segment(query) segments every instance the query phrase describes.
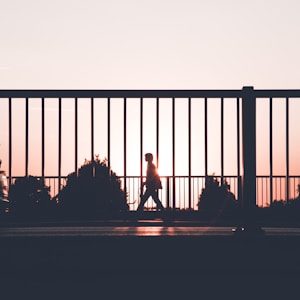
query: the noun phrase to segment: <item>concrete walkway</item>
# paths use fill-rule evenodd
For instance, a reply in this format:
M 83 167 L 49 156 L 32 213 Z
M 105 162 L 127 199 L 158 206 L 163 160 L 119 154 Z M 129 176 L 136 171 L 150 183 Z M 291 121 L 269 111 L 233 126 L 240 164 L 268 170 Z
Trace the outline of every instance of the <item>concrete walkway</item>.
M 160 226 L 156 223 L 153 227 L 150 222 L 145 226 L 143 221 L 143 225 L 135 224 L 135 226 L 127 226 L 123 224 L 122 226 L 102 226 L 77 226 L 79 225 L 57 226 L 53 225 L 49 226 L 38 225 L 34 226 L 22 226 L 2 227 L 0 231 L 0 238 L 8 237 L 13 238 L 63 237 L 130 237 L 141 237 L 139 236 L 148 237 L 202 237 L 206 236 L 217 237 L 235 237 L 234 227 L 208 226 L 184 226 L 179 222 L 172 223 L 172 226 L 167 226 L 162 222 Z M 263 227 L 262 226 L 263 233 L 265 237 L 287 237 L 300 238 L 300 228 Z

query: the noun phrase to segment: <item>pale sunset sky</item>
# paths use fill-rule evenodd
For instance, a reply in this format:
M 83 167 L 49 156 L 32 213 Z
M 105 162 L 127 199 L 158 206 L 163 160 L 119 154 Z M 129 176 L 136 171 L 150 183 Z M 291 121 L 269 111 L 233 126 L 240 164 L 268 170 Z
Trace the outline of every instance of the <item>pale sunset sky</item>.
M 300 17 L 300 1 L 293 0 L 138 0 L 0 0 L 0 89 L 240 89 L 244 86 L 252 86 L 256 89 L 300 89 Z M 128 175 L 139 175 L 139 99 L 128 99 L 128 157 Z M 40 175 L 41 144 L 40 115 L 41 99 L 30 99 L 29 174 Z M 24 175 L 24 101 L 13 98 L 13 175 Z M 46 174 L 57 175 L 57 101 L 46 98 Z M 258 174 L 268 174 L 268 101 L 260 100 L 257 104 L 257 152 Z M 225 99 L 225 172 L 234 175 L 236 171 L 236 156 L 235 99 Z M 284 100 L 274 99 L 274 173 L 284 174 L 285 138 Z M 187 105 L 181 99 L 176 106 L 177 137 L 176 142 L 176 169 L 179 175 L 187 175 Z M 192 141 L 193 175 L 203 175 L 203 135 L 194 134 L 203 130 L 203 100 L 193 99 L 193 132 Z M 123 173 L 122 152 L 122 100 L 112 99 L 112 148 L 112 169 L 119 174 Z M 170 122 L 171 99 L 166 99 L 161 102 L 160 130 L 165 133 L 160 142 L 160 170 L 163 176 L 171 173 Z M 72 99 L 63 99 L 63 176 L 73 171 L 73 148 L 67 148 L 75 142 L 69 135 L 74 125 L 74 103 Z M 300 109 L 300 99 L 292 99 L 290 105 L 290 173 L 299 175 L 300 165 L 298 156 L 299 142 L 298 124 Z M 84 99 L 79 99 L 79 166 L 90 154 L 89 141 L 90 103 Z M 95 153 L 106 158 L 106 128 L 102 133 L 101 128 L 106 126 L 106 101 L 100 99 L 95 102 Z M 220 152 L 219 121 L 209 121 L 209 173 L 220 172 Z M 0 99 L 1 126 L 0 139 L 0 152 L 4 169 L 8 167 L 7 99 Z M 152 129 L 145 125 L 144 151 L 155 153 L 155 136 Z M 147 99 L 143 105 L 147 114 L 144 119 L 145 124 L 152 124 L 155 113 L 155 100 Z M 219 113 L 219 102 L 213 98 L 209 103 L 209 114 Z

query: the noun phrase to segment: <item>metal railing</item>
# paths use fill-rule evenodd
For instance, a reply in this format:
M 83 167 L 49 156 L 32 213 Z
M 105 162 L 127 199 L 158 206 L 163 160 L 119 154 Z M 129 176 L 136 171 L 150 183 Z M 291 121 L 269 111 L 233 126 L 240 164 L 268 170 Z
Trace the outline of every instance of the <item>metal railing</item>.
M 290 98 L 300 98 L 300 90 L 255 90 L 249 86 L 240 90 L 0 90 L 1 119 L 5 121 L 5 134 L 1 134 L 2 153 L 4 146 L 7 151 L 2 161 L 6 162 L 9 185 L 16 176 L 14 167 L 16 158 L 13 150 L 16 146 L 14 126 L 23 131 L 25 156 L 20 176 L 36 175 L 54 181 L 49 185 L 59 192 L 63 185 L 53 182 L 61 182 L 67 174 L 63 171 L 64 159 L 65 114 L 64 102 L 69 100 L 71 117 L 74 131 L 66 133 L 72 137 L 72 145 L 68 144 L 73 161 L 73 168 L 67 172 L 77 172 L 79 164 L 79 151 L 82 147 L 80 130 L 84 120 L 89 123 L 85 150 L 86 156 L 93 160 L 97 152 L 96 141 L 101 134 L 109 169 L 115 166 L 116 148 L 123 167 L 117 174 L 123 179 L 123 187 L 129 196 L 129 203 L 134 203 L 145 171 L 143 164 L 144 153 L 148 144 L 147 127 L 151 122 L 151 141 L 156 159 L 156 164 L 161 167 L 165 144 L 163 130 L 168 131 L 168 154 L 170 158 L 170 176 L 162 176 L 165 185 L 169 185 L 169 191 L 167 196 L 164 188 L 160 193 L 165 205 L 173 208 L 196 209 L 196 203 L 203 185 L 204 178 L 214 172 L 219 173 L 220 183 L 226 178 L 243 178 L 241 186 L 237 187 L 234 193 L 239 200 L 243 196 L 244 202 L 254 202 L 261 206 L 269 205 L 277 197 L 276 192 L 277 177 L 274 173 L 274 154 L 273 150 L 274 122 L 273 103 L 276 98 L 285 99 L 285 108 L 283 112 L 285 120 L 285 157 L 281 160 L 285 162 L 284 188 L 286 201 L 290 200 L 291 181 L 293 177 L 290 172 Z M 256 123 L 256 104 L 259 99 L 267 99 L 270 105 L 267 113 L 269 120 L 269 174 L 263 179 L 256 171 L 256 158 L 255 153 L 257 148 Z M 30 174 L 31 132 L 30 121 L 33 98 L 39 103 L 40 144 L 34 147 L 40 149 L 40 171 L 36 174 Z M 55 146 L 49 151 L 56 152 L 57 159 L 54 163 L 57 167 L 57 174 L 50 177 L 47 171 L 48 136 L 46 128 L 48 115 L 47 106 L 50 102 L 55 104 Z M 235 137 L 232 145 L 234 172 L 230 171 L 230 177 L 226 169 L 227 162 L 225 153 L 226 139 L 231 133 Z M 186 174 L 179 176 L 179 163 L 181 156 L 177 146 L 181 143 L 180 131 L 182 126 L 185 130 L 185 156 L 184 162 Z M 129 142 L 137 139 L 137 154 L 134 158 L 138 170 L 133 177 L 128 167 L 133 160 Z M 17 125 L 20 120 L 15 121 L 17 102 L 21 100 L 23 107 L 23 124 Z M 209 132 L 215 127 L 218 135 L 217 154 L 213 153 L 211 140 L 214 136 Z M 89 112 L 82 115 L 79 108 L 81 100 L 88 104 Z M 260 184 L 265 180 L 269 181 L 261 190 L 268 189 L 263 199 L 260 199 Z M 218 170 L 212 170 L 210 165 L 213 159 L 218 160 Z M 202 162 L 195 164 L 197 151 L 203 156 Z M 229 131 L 226 124 L 227 117 L 235 124 Z M 199 138 L 201 146 L 195 150 L 194 140 Z M 113 139 L 122 139 L 118 146 L 113 145 Z M 163 119 L 168 118 L 169 126 L 167 130 Z M 177 122 L 181 113 L 185 115 L 183 121 Z M 130 204 L 131 209 L 135 209 L 137 204 Z M 118 117 L 118 127 L 113 126 Z M 95 124 L 101 119 L 101 127 Z M 131 112 L 132 107 L 136 107 L 134 113 Z M 214 118 L 212 122 L 212 110 L 214 110 Z M 136 128 L 135 132 L 131 133 L 132 127 Z M 209 104 L 214 101 L 214 108 Z M 147 101 L 151 98 L 151 106 Z M 200 112 L 195 115 L 195 109 Z M 230 113 L 226 108 L 230 107 Z
M 188 176 L 176 176 L 176 191 L 175 204 L 172 200 L 172 177 L 168 176 L 163 176 L 161 177 L 163 189 L 159 190 L 159 197 L 165 207 L 178 210 L 189 210 L 189 195 L 188 184 L 189 180 Z M 270 176 L 257 175 L 256 184 L 257 205 L 260 207 L 269 207 L 271 203 L 277 201 L 287 202 L 286 195 L 286 176 L 277 175 L 272 177 L 273 181 L 273 197 L 272 202 L 269 195 L 270 183 Z M 127 202 L 129 206 L 129 210 L 136 210 L 140 201 L 141 181 L 140 176 L 126 176 L 127 194 Z M 191 205 L 191 210 L 198 210 L 199 198 L 205 186 L 205 176 L 192 176 L 191 179 L 192 186 Z M 54 176 L 44 176 L 45 186 L 50 187 L 50 193 L 51 197 L 55 197 L 58 193 L 67 183 L 67 176 L 61 176 L 61 178 Z M 240 183 L 241 177 L 233 176 L 227 176 L 223 179 L 230 185 L 230 190 L 234 195 L 236 199 L 239 199 L 241 185 Z M 289 200 L 296 199 L 299 195 L 300 176 L 290 176 L 289 177 Z M 156 208 L 154 201 L 150 199 L 145 206 L 145 210 L 155 210 Z M 222 176 L 214 176 L 217 181 L 220 182 Z M 13 182 L 22 176 L 17 176 L 10 179 Z M 124 185 L 124 177 L 120 178 L 123 187 Z
M 173 187 L 174 181 L 172 176 L 162 176 L 161 178 L 163 187 L 159 192 L 159 197 L 164 207 L 168 209 L 177 210 L 198 210 L 199 198 L 205 186 L 205 176 L 175 176 L 175 189 Z M 136 210 L 140 201 L 140 176 L 128 176 L 126 179 L 126 183 L 128 195 L 128 202 L 130 210 Z M 228 176 L 224 179 L 230 186 L 230 190 L 235 196 L 237 200 L 240 186 L 239 183 L 239 178 L 236 176 Z M 145 205 L 145 209 L 150 210 L 156 209 L 156 205 L 151 198 Z M 217 181 L 220 182 L 222 176 L 214 176 Z M 121 179 L 124 185 L 124 178 Z
M 165 208 L 173 210 L 198 210 L 199 198 L 205 186 L 205 176 L 191 176 L 191 178 L 187 176 L 175 176 L 175 182 L 176 186 L 174 198 L 173 196 L 173 178 L 170 176 L 161 176 L 162 188 L 159 192 L 159 198 Z M 141 180 L 140 176 L 129 176 L 125 177 L 120 177 L 121 183 L 123 188 L 126 178 L 127 194 L 127 202 L 129 206 L 129 210 L 136 210 L 140 202 L 141 184 Z M 60 178 L 56 176 L 46 176 L 43 178 L 46 186 L 50 188 L 50 195 L 53 199 L 58 195 L 59 191 L 67 184 L 67 176 L 61 176 Z M 240 179 L 236 176 L 225 176 L 224 180 L 230 187 L 230 192 L 232 192 L 237 200 L 240 192 Z M 156 206 L 151 197 L 145 205 L 145 210 L 156 210 Z M 14 183 L 16 179 L 21 178 L 21 176 L 17 176 L 10 179 Z M 219 182 L 221 182 L 221 176 L 213 176 Z M 191 179 L 191 194 L 190 196 L 189 193 L 189 183 Z M 189 201 L 191 195 L 191 205 L 190 205 Z M 38 179 L 42 179 L 42 177 L 37 177 Z
M 286 203 L 295 199 L 299 198 L 299 192 L 300 176 L 289 175 L 288 178 L 286 176 L 274 175 L 270 179 L 270 176 L 266 176 L 258 175 L 257 178 L 256 187 L 257 200 L 258 198 L 257 205 L 260 207 L 269 207 L 273 203 L 277 201 L 281 201 Z M 270 190 L 272 187 L 272 198 L 270 198 Z

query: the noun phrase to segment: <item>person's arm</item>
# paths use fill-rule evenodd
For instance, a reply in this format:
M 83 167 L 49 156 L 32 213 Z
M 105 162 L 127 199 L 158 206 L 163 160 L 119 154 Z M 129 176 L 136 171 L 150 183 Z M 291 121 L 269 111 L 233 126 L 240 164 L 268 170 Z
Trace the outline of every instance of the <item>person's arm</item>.
M 147 172 L 146 183 L 153 182 L 151 181 L 155 180 L 156 175 L 157 173 L 156 168 L 154 164 L 152 164 L 148 166 Z

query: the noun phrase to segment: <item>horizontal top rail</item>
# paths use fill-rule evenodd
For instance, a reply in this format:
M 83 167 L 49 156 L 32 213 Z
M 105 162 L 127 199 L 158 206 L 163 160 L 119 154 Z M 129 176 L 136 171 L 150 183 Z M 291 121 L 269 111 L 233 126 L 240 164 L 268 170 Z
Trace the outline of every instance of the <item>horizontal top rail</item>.
M 0 98 L 236 98 L 243 97 L 244 93 L 253 93 L 253 96 L 257 98 L 268 98 L 270 97 L 279 98 L 300 97 L 300 89 L 274 90 L 258 90 L 246 88 L 247 89 L 235 90 L 0 90 Z
M 255 98 L 294 98 L 299 97 L 300 99 L 300 89 L 293 89 L 289 90 L 290 89 L 286 90 L 253 90 Z
M 212 98 L 219 98 L 223 97 L 234 98 L 241 96 L 241 90 L 0 90 L 0 98 L 92 98 L 160 98 L 205 98 L 203 97 Z

